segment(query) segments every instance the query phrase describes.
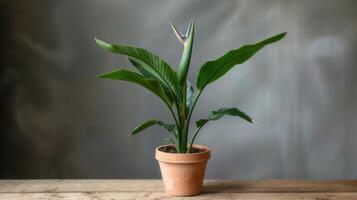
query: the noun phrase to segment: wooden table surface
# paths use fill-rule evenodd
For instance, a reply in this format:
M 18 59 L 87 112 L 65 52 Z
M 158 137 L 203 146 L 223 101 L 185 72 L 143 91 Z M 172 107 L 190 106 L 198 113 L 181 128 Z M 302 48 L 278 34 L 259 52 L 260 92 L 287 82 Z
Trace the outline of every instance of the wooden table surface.
M 0 180 L 0 199 L 5 200 L 22 199 L 26 200 L 31 199 L 70 199 L 99 200 L 103 199 L 110 200 L 118 199 L 123 200 L 138 200 L 153 199 L 157 200 L 168 199 L 197 199 L 206 200 L 213 199 L 217 200 L 246 199 L 270 199 L 283 199 L 287 200 L 292 199 L 297 199 L 301 200 L 310 199 L 319 200 L 342 199 L 357 200 L 357 180 L 321 181 L 274 180 L 241 181 L 239 180 L 209 180 L 205 181 L 202 195 L 191 197 L 177 197 L 173 198 L 168 196 L 163 192 L 163 188 L 161 180 Z

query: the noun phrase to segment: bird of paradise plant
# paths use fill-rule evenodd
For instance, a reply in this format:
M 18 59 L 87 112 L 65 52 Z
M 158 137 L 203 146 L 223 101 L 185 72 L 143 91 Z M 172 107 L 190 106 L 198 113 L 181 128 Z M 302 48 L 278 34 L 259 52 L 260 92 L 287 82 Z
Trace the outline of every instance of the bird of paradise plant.
M 193 151 L 193 145 L 196 138 L 201 129 L 207 122 L 217 120 L 226 115 L 237 116 L 249 122 L 253 123 L 254 121 L 251 117 L 237 108 L 222 108 L 211 112 L 207 118 L 201 119 L 196 122 L 196 129 L 189 143 L 189 136 L 189 132 L 190 120 L 196 104 L 203 91 L 207 86 L 220 78 L 235 66 L 243 63 L 249 59 L 260 50 L 267 45 L 281 40 L 287 32 L 278 34 L 261 41 L 254 44 L 245 45 L 237 49 L 232 50 L 217 59 L 205 62 L 201 67 L 198 74 L 195 89 L 187 79 L 193 46 L 195 27 L 195 21 L 191 20 L 186 34 L 182 34 L 175 25 L 170 22 L 172 28 L 179 41 L 183 46 L 183 52 L 179 67 L 177 72 L 161 58 L 145 49 L 128 46 L 110 44 L 96 38 L 95 40 L 98 46 L 108 51 L 126 56 L 137 71 L 137 72 L 121 69 L 98 75 L 99 78 L 106 78 L 131 82 L 142 86 L 152 92 L 160 98 L 167 107 L 169 111 L 172 115 L 173 123 L 165 123 L 159 120 L 150 120 L 136 127 L 132 132 L 133 135 L 137 134 L 145 129 L 154 125 L 160 125 L 173 135 L 169 139 L 174 145 L 177 153 L 189 153 Z

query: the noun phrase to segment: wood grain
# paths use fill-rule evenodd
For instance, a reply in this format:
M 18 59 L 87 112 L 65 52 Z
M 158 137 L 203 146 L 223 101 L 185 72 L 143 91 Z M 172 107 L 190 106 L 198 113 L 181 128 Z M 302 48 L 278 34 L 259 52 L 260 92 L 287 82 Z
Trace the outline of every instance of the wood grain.
M 319 181 L 283 180 L 251 180 L 247 181 L 237 180 L 209 180 L 205 181 L 203 194 L 194 197 L 176 198 L 171 198 L 164 193 L 161 180 L 0 180 L 0 199 L 23 199 L 27 200 L 32 199 L 95 199 L 99 200 L 106 199 L 110 200 L 115 199 L 131 199 L 136 200 L 153 199 L 157 200 L 166 199 L 222 199 L 226 200 L 233 199 L 297 199 L 303 200 L 308 199 L 320 200 L 343 199 L 357 200 L 357 180 Z
M 57 200 L 70 199 L 93 200 L 129 200 L 148 200 L 146 199 L 159 200 L 173 199 L 182 200 L 194 199 L 203 200 L 246 200 L 250 199 L 255 200 L 272 200 L 276 199 L 293 200 L 338 200 L 357 200 L 357 193 L 203 193 L 200 195 L 192 197 L 171 197 L 162 192 L 149 192 L 145 193 L 137 192 L 139 193 L 128 192 L 106 193 L 105 192 L 99 193 L 95 193 L 89 192 L 87 193 L 0 193 L 0 199 L 13 200 L 17 199 L 28 200 L 36 199 L 41 200 L 50 199 Z

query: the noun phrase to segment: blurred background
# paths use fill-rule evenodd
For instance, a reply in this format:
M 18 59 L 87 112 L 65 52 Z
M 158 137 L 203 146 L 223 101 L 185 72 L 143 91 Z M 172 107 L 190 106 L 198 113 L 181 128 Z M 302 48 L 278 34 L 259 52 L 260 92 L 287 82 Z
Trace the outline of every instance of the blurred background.
M 168 122 L 171 118 L 165 107 L 158 98 L 137 85 L 94 78 L 96 74 L 119 68 L 133 69 L 125 57 L 106 52 L 95 45 L 93 38 L 97 37 L 111 43 L 118 43 L 146 48 L 159 55 L 176 68 L 180 61 L 182 48 L 172 32 L 168 22 L 170 20 L 184 31 L 191 17 L 196 19 L 196 34 L 189 78 L 195 84 L 198 70 L 203 62 L 215 59 L 227 51 L 249 43 L 254 43 L 275 34 L 287 31 L 288 35 L 283 40 L 264 49 L 243 65 L 237 66 L 228 74 L 207 88 L 197 105 L 192 122 L 207 116 L 210 111 L 223 107 L 237 107 L 251 115 L 258 122 L 253 125 L 238 118 L 226 117 L 222 120 L 211 123 L 204 128 L 196 142 L 210 146 L 213 154 L 207 169 L 206 178 L 247 179 L 357 179 L 357 167 L 357 1 L 333 0 L 269 0 L 265 1 L 251 0 L 233 1 L 191 0 L 111 0 L 101 1 L 87 0 L 67 1 L 53 0 L 20 1 L 1 0 L 0 5 L 1 46 L 0 63 L 0 178 L 160 178 L 160 172 L 154 156 L 154 148 L 162 143 L 167 133 L 159 127 L 154 127 L 137 136 L 130 136 L 131 130 L 138 124 L 152 118 Z

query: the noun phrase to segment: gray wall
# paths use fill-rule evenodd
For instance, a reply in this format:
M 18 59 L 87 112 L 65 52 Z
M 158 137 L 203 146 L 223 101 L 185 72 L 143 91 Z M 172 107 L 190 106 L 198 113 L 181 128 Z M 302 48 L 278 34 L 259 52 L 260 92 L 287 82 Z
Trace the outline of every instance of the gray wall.
M 124 57 L 108 53 L 96 47 L 93 38 L 97 37 L 110 42 L 144 47 L 160 55 L 174 66 L 178 65 L 182 49 L 171 30 L 168 22 L 169 18 L 182 29 L 186 28 L 189 18 L 194 17 L 197 23 L 194 51 L 189 78 L 194 84 L 199 67 L 204 61 L 214 59 L 231 49 L 237 48 L 246 43 L 252 43 L 277 33 L 287 31 L 288 35 L 284 40 L 265 49 L 248 62 L 233 69 L 231 73 L 207 88 L 199 102 L 192 121 L 207 116 L 210 111 L 225 106 L 235 106 L 247 112 L 256 119 L 257 124 L 252 125 L 236 118 L 228 118 L 210 124 L 204 128 L 197 142 L 209 146 L 214 153 L 207 170 L 207 178 L 262 179 L 267 178 L 330 179 L 348 179 L 357 178 L 357 67 L 357 1 L 278 0 L 260 1 L 157 0 L 145 1 L 113 0 L 99 1 L 89 0 L 67 1 L 40 1 L 2 1 L 2 47 L 0 79 L 0 145 L 0 174 L 2 178 L 160 178 L 160 172 L 152 153 L 167 133 L 158 127 L 148 129 L 145 134 L 135 137 L 129 136 L 130 130 L 139 123 L 152 118 L 168 121 L 170 117 L 164 106 L 156 97 L 136 85 L 94 78 L 96 74 L 118 68 L 132 69 Z

